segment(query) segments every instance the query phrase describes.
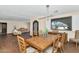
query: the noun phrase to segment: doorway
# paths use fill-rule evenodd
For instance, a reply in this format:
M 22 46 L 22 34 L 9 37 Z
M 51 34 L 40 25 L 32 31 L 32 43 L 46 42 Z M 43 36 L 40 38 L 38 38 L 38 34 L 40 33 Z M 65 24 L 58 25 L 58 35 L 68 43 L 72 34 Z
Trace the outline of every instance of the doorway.
M 7 23 L 1 23 L 0 21 L 0 35 L 6 35 L 7 33 Z
M 38 36 L 39 34 L 39 22 L 38 21 L 34 21 L 33 24 L 33 36 Z

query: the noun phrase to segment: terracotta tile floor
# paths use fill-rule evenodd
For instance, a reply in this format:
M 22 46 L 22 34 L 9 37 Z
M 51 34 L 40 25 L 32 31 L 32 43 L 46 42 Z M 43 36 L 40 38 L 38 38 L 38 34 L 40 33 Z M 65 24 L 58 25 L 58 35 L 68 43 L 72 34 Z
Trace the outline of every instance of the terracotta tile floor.
M 19 53 L 18 45 L 17 41 L 16 36 L 10 35 L 6 35 L 8 36 L 0 36 L 0 53 Z M 79 47 L 77 48 L 75 48 L 75 45 L 71 43 L 68 43 L 65 48 L 64 51 L 64 53 L 79 53 Z

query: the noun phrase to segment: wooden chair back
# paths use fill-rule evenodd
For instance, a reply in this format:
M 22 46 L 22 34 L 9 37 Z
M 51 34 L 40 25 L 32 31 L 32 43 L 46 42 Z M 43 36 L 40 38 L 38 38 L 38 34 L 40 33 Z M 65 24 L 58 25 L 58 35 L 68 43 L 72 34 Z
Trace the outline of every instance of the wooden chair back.
M 62 35 L 58 34 L 58 39 L 55 41 L 53 49 L 54 47 L 54 50 L 52 51 L 57 52 L 58 52 L 59 48 L 60 50 L 60 52 L 64 50 L 63 47 L 64 49 L 64 35 Z
M 18 41 L 19 49 L 21 53 L 25 53 L 26 51 L 26 44 L 24 38 L 20 37 L 22 36 L 17 36 Z
M 62 35 L 58 35 L 58 40 L 56 42 L 58 48 L 60 48 L 62 43 L 63 43 Z

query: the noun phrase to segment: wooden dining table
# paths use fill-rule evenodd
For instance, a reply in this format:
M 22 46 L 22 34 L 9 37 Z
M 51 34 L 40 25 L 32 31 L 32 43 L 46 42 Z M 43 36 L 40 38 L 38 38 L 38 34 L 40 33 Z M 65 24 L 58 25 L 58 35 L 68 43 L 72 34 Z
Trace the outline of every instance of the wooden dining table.
M 57 35 L 54 35 L 50 38 L 46 37 L 48 38 L 38 37 L 40 36 L 29 38 L 30 39 L 25 39 L 26 43 L 27 43 L 31 46 L 35 48 L 40 52 L 44 52 L 45 49 L 54 44 L 52 43 L 57 39 Z

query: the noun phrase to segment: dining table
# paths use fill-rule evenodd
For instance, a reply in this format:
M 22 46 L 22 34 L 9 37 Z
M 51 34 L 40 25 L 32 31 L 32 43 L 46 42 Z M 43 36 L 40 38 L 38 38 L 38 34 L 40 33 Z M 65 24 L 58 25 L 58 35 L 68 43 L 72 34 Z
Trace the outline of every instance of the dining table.
M 31 46 L 37 49 L 39 53 L 40 52 L 44 52 L 44 50 L 48 48 L 50 46 L 54 47 L 53 46 L 53 44 L 57 38 L 57 35 L 53 35 L 50 37 L 44 37 L 36 36 L 26 39 L 25 37 L 25 42 L 29 44 Z

